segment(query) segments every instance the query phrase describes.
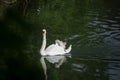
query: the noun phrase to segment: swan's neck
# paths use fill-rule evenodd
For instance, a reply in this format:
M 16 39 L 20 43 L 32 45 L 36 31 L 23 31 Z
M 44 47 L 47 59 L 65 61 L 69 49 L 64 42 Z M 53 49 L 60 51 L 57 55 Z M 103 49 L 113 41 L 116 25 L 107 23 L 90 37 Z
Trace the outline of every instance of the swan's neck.
M 41 55 L 47 55 L 45 53 L 46 41 L 46 33 L 43 33 L 43 38 L 42 45 L 40 51 Z

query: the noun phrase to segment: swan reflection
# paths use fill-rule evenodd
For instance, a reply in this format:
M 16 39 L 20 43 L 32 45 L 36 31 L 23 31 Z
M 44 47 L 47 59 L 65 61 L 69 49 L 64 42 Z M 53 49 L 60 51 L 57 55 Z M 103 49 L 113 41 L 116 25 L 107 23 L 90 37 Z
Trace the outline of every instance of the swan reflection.
M 46 78 L 46 80 L 47 80 L 47 66 L 45 60 L 47 60 L 47 61 L 55 66 L 55 68 L 60 68 L 60 67 L 67 59 L 67 57 L 71 58 L 71 55 L 69 54 L 67 55 L 63 55 L 57 56 L 59 55 L 53 56 L 43 56 L 40 58 L 40 62 L 41 62 L 44 73 L 44 74 Z

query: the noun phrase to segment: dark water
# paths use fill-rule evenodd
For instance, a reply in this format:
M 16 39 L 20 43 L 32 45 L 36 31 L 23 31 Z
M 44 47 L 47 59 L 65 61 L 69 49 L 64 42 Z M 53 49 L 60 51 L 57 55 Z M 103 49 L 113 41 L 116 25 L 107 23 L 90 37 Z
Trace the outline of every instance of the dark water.
M 0 57 L 0 80 L 39 80 L 68 80 L 66 79 L 73 80 L 120 80 L 120 5 L 120 1 L 118 0 L 111 1 L 107 0 L 68 0 L 64 1 L 60 0 L 52 0 L 54 1 L 46 0 L 38 0 L 25 2 L 23 1 L 18 1 L 14 3 L 9 4 L 1 0 L 0 3 L 0 27 L 1 25 L 0 31 L 1 41 L 0 46 L 1 44 Z M 39 51 L 41 44 L 42 40 L 42 36 L 41 32 L 43 28 L 47 28 L 47 45 L 53 44 L 56 39 L 59 39 L 67 42 L 68 45 L 71 44 L 73 45 L 71 55 L 61 56 L 55 56 L 41 57 Z

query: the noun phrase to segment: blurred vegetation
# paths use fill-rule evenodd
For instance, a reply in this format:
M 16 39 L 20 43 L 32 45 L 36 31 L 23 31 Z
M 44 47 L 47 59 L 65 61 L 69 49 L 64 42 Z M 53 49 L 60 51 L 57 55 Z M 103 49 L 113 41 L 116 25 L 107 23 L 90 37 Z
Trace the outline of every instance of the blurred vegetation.
M 0 3 L 0 38 L 0 59 L 0 80 L 25 80 L 44 79 L 43 73 L 42 72 L 40 68 L 41 67 L 40 64 L 39 59 L 40 55 L 38 53 L 39 51 L 37 50 L 33 51 L 33 49 L 36 49 L 35 45 L 39 45 L 39 42 L 37 42 L 35 37 L 33 35 L 40 35 L 35 32 L 37 28 L 39 31 L 40 27 L 39 26 L 34 24 L 29 21 L 25 20 L 27 19 L 26 16 L 29 12 L 30 13 L 38 7 L 39 3 L 40 0 L 33 0 L 35 1 L 29 0 L 1 0 Z M 33 44 L 33 42 L 35 43 L 37 44 Z

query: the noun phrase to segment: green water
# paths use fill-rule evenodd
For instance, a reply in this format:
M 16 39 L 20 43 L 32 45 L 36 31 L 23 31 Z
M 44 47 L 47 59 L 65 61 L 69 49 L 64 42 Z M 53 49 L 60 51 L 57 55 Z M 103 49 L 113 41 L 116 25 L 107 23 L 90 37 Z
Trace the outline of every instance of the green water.
M 35 1 L 29 0 L 1 0 L 0 3 L 0 60 L 0 80 L 46 80 L 44 79 L 51 80 L 68 80 L 66 79 L 73 80 L 120 80 L 120 5 L 120 1 L 118 0 L 111 1 L 107 0 L 51 0 L 33 0 Z M 67 42 L 68 45 L 72 44 L 72 50 L 69 55 L 63 56 L 55 56 L 41 57 L 39 51 L 42 41 L 42 30 L 44 27 L 47 31 L 47 46 L 54 43 L 55 40 L 58 39 Z

